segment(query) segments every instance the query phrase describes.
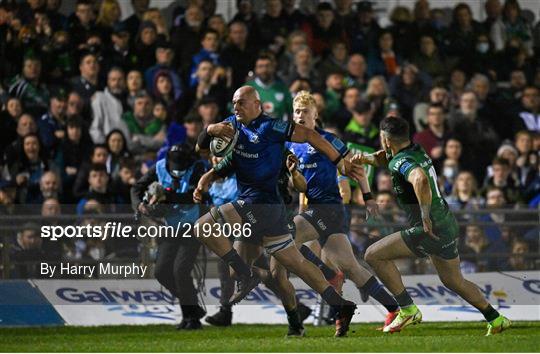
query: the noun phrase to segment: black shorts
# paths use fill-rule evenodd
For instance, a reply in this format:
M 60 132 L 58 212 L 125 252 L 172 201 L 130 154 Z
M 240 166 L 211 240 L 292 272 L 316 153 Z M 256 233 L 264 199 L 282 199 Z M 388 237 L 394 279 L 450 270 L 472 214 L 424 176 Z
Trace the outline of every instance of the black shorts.
M 329 236 L 335 234 L 347 234 L 348 230 L 348 220 L 345 208 L 342 204 L 319 204 L 317 205 L 312 205 L 308 206 L 308 209 L 299 214 L 303 217 L 315 228 L 319 235 L 318 241 L 323 248 Z
M 252 234 L 248 237 L 244 236 L 234 239 L 238 241 L 244 241 L 262 245 L 263 237 L 270 237 L 286 235 L 290 233 L 288 226 L 286 209 L 283 204 L 254 204 L 248 199 L 239 199 L 231 203 L 241 217 L 243 223 L 249 223 Z

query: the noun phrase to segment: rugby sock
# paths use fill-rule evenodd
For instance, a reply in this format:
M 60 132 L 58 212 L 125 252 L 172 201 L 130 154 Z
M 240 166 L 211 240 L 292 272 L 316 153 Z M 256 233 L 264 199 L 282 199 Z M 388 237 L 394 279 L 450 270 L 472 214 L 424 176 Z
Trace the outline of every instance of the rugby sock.
M 402 310 L 414 304 L 412 299 L 406 290 L 404 290 L 404 291 L 396 296 L 395 295 L 395 299 Z
M 228 253 L 221 257 L 236 273 L 237 275 L 241 276 L 245 276 L 249 277 L 251 274 L 250 268 L 243 260 L 233 248 Z
M 344 303 L 344 299 L 338 294 L 332 286 L 328 286 L 321 294 L 322 299 L 326 301 L 330 306 L 340 306 Z
M 391 296 L 377 280 L 373 275 L 363 286 L 361 286 L 359 290 L 367 293 L 387 309 L 388 312 L 395 312 L 398 308 L 398 304 L 395 299 Z
M 300 321 L 297 309 L 297 307 L 290 309 L 285 308 L 285 310 L 287 314 L 287 320 L 290 327 L 295 328 L 301 328 L 303 327 Z
M 481 310 L 480 310 L 487 322 L 490 322 L 494 320 L 501 315 L 500 314 L 497 310 L 495 310 L 489 303 L 488 305 L 485 309 Z
M 299 250 L 302 255 L 308 260 L 312 263 L 316 265 L 322 272 L 326 280 L 332 279 L 336 276 L 336 272 L 327 266 L 320 258 L 316 256 L 310 248 L 305 245 L 302 245 Z

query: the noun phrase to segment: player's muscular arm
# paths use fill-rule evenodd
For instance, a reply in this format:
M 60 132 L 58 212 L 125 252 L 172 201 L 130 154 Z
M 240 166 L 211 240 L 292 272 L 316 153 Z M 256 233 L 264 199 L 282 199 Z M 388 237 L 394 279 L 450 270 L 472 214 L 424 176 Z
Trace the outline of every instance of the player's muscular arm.
M 430 218 L 430 214 L 432 199 L 432 194 L 429 179 L 421 167 L 417 167 L 409 173 L 408 182 L 412 184 L 418 201 L 421 209 L 422 219 L 424 230 L 429 236 L 433 238 L 438 239 L 433 233 L 432 223 Z
M 368 213 L 366 216 L 366 219 L 369 215 L 378 216 L 379 212 L 378 206 L 373 197 L 371 193 L 369 182 L 365 173 L 362 162 L 359 162 L 363 155 L 356 155 L 351 158 L 351 163 L 359 165 L 363 172 L 361 177 L 358 181 L 359 186 L 362 193 L 364 202 Z M 350 157 L 351 153 L 346 156 Z
M 370 154 L 366 153 L 362 153 L 358 155 L 356 155 L 360 157 L 358 159 L 359 163 L 372 165 L 378 167 L 385 167 L 385 169 L 388 165 L 388 160 L 386 156 L 386 152 L 384 150 L 380 150 L 378 151 Z
M 314 130 L 308 129 L 301 125 L 296 125 L 290 141 L 302 143 L 307 142 L 317 150 L 325 155 L 336 164 L 339 172 L 356 180 L 362 179 L 363 171 L 360 165 L 354 164 L 347 160 L 342 158 L 339 152 L 327 140 Z

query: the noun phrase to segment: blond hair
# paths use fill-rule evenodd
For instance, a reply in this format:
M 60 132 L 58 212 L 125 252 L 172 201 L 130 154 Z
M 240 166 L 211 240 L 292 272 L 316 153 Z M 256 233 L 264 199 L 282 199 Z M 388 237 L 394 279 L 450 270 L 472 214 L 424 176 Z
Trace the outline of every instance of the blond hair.
M 297 93 L 293 100 L 293 106 L 297 105 L 301 105 L 301 106 L 317 108 L 316 102 L 312 94 L 306 90 L 302 90 Z

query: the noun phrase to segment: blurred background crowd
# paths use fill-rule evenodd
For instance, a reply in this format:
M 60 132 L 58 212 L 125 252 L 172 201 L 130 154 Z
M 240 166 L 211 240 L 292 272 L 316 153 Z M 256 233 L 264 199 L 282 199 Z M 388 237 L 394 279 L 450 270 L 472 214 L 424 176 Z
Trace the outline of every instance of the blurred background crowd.
M 462 225 L 463 268 L 471 271 L 532 269 L 538 266 L 540 183 L 540 16 L 521 7 L 526 0 L 465 1 L 450 8 L 434 8 L 428 0 L 417 0 L 412 7 L 395 6 L 386 14 L 388 25 L 380 25 L 376 2 L 346 0 L 314 1 L 306 11 L 294 0 L 231 0 L 234 14 L 218 14 L 216 0 L 172 1 L 167 12 L 153 7 L 150 0 L 73 0 L 69 14 L 61 10 L 62 0 L 0 0 L 0 224 L 7 230 L 1 242 L 11 244 L 9 256 L 13 262 L 46 259 L 95 260 L 141 257 L 141 245 L 137 240 L 117 242 L 81 241 L 46 243 L 39 236 L 39 222 L 25 223 L 34 216 L 46 217 L 47 223 L 62 223 L 61 215 L 77 215 L 76 224 L 95 222 L 94 215 L 131 214 L 130 188 L 174 143 L 194 143 L 202 129 L 231 115 L 230 99 L 235 89 L 247 83 L 259 90 L 264 111 L 277 119 L 291 119 L 292 99 L 299 90 L 310 90 L 315 94 L 322 126 L 344 139 L 352 150 L 371 152 L 379 149 L 378 122 L 394 110 L 411 123 L 413 141 L 421 145 L 433 159 L 439 178 L 440 188 Z M 398 229 L 402 220 L 393 195 L 388 171 L 368 170 L 377 201 L 385 213 L 383 225 L 353 212 L 350 238 L 359 255 L 377 238 Z M 348 204 L 363 206 L 362 195 L 354 189 Z M 120 1 L 128 2 L 134 14 L 123 17 Z M 482 5 L 483 21 L 474 18 L 471 7 Z M 36 276 L 25 268 L 11 276 Z

